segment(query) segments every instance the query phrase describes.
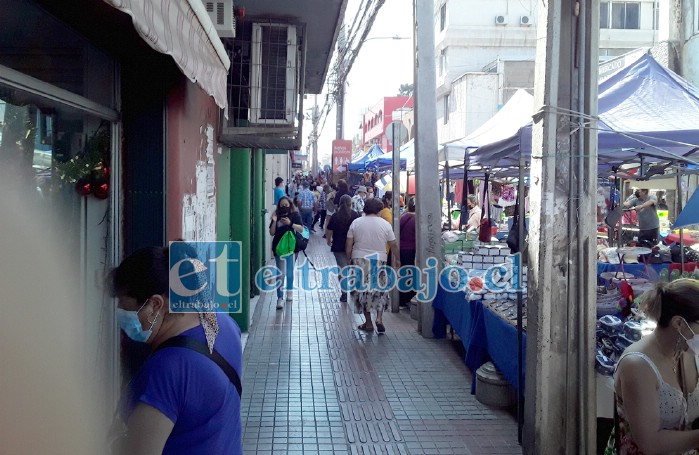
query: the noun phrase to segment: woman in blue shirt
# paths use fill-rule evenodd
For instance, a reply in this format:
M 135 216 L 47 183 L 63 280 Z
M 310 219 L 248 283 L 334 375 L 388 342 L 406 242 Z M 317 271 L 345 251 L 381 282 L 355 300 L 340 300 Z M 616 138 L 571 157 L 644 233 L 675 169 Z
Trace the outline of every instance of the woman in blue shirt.
M 232 377 L 242 377 L 242 349 L 240 329 L 229 315 L 209 313 L 170 313 L 169 308 L 169 248 L 154 247 L 140 250 L 125 259 L 112 275 L 112 288 L 114 296 L 118 298 L 117 316 L 121 329 L 133 340 L 149 344 L 153 351 L 130 383 L 121 411 L 128 428 L 124 452 L 131 455 L 180 454 L 242 454 L 242 428 L 240 412 L 241 397 Z M 187 337 L 188 342 L 200 345 L 205 353 L 182 347 L 158 348 L 178 336 Z M 219 354 L 236 373 L 228 374 L 208 354 Z

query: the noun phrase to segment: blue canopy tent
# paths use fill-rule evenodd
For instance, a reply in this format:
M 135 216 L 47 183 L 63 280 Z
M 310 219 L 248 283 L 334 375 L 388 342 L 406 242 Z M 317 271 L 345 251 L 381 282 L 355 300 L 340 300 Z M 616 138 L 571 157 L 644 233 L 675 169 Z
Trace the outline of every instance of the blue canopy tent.
M 657 63 L 650 55 L 644 54 L 635 62 L 621 69 L 599 84 L 598 118 L 598 153 L 601 170 L 633 160 L 642 155 L 649 161 L 674 161 L 684 158 L 684 162 L 697 163 L 688 157 L 699 150 L 699 90 L 671 71 Z M 519 166 L 520 153 L 529 161 L 532 144 L 532 122 L 509 137 L 469 151 L 469 163 L 488 167 Z
M 348 165 L 348 171 L 357 172 L 362 172 L 366 169 L 366 165 L 367 161 L 377 158 L 384 154 L 381 148 L 377 145 L 373 145 L 369 150 L 362 154 L 358 157 L 352 160 Z
M 411 140 L 399 148 L 401 149 L 399 150 L 401 165 L 401 170 L 410 170 L 414 169 L 414 140 Z M 393 163 L 393 152 L 387 152 L 380 156 L 366 161 L 364 166 L 368 169 L 386 169 L 391 167 Z
M 692 225 L 699 225 L 699 191 L 695 190 L 683 209 L 680 213 L 672 227 L 673 229 L 677 229 Z

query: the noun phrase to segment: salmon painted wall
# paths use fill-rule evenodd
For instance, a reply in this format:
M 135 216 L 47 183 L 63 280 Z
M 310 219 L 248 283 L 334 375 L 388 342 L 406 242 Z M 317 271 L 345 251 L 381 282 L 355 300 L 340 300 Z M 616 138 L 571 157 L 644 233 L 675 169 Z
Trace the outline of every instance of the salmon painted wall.
M 216 143 L 219 109 L 211 97 L 190 81 L 184 78 L 168 93 L 167 100 L 166 132 L 167 138 L 167 240 L 178 238 L 193 241 L 216 241 L 216 160 L 220 153 L 220 146 Z

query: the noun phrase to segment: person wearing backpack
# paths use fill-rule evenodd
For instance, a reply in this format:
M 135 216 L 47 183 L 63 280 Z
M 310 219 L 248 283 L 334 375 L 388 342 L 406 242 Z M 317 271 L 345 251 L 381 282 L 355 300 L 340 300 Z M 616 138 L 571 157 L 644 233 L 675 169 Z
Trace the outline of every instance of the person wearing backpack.
M 300 215 L 290 198 L 285 196 L 280 199 L 276 209 L 272 215 L 268 233 L 273 236 L 272 245 L 276 266 L 283 273 L 278 277 L 277 298 L 276 309 L 282 309 L 284 305 L 284 280 L 286 276 L 286 302 L 292 302 L 293 277 L 296 247 L 296 237 L 295 232 L 302 233 L 304 229 L 304 226 Z

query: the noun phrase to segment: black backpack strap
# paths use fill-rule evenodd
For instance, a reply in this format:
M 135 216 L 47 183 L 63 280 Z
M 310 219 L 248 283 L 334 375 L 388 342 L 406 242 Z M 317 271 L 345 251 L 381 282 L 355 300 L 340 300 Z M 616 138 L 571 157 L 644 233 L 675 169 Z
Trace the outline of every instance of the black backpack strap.
M 180 335 L 169 339 L 164 342 L 155 349 L 151 355 L 163 349 L 175 347 L 190 349 L 199 353 L 209 358 L 219 366 L 228 377 L 230 381 L 235 387 L 240 397 L 242 397 L 242 384 L 239 376 L 236 370 L 214 349 L 212 354 L 210 351 L 207 344 L 195 338 Z

